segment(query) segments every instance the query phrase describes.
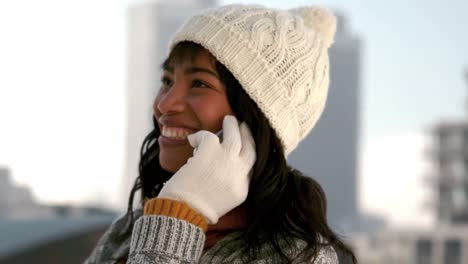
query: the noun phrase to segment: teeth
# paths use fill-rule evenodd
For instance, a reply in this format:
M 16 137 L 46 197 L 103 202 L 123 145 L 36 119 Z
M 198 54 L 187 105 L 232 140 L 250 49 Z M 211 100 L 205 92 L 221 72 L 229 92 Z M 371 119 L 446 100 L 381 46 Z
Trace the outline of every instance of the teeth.
M 190 132 L 182 128 L 171 128 L 163 126 L 162 131 L 162 135 L 166 137 L 181 140 L 185 140 L 186 138 L 190 133 Z

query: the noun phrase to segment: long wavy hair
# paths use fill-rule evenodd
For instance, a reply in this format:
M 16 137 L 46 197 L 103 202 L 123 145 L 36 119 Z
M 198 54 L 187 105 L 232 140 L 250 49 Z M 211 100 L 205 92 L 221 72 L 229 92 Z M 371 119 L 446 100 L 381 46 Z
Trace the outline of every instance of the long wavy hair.
M 256 146 L 257 159 L 252 169 L 251 179 L 248 195 L 245 203 L 248 219 L 248 226 L 239 239 L 243 239 L 250 257 L 254 258 L 263 243 L 269 243 L 284 261 L 290 261 L 280 245 L 280 240 L 292 245 L 294 238 L 299 238 L 307 242 L 306 250 L 316 256 L 322 246 L 331 246 L 343 252 L 351 258 L 353 263 L 357 262 L 352 250 L 331 230 L 326 219 L 326 199 L 325 194 L 320 185 L 313 178 L 304 176 L 301 172 L 288 166 L 280 140 L 264 115 L 253 100 L 249 97 L 236 79 L 220 62 L 216 61 L 216 68 L 222 82 L 226 87 L 229 104 L 238 120 L 247 124 L 251 130 Z M 160 134 L 159 127 L 153 117 L 154 128 L 144 140 L 140 151 L 139 174 L 131 192 L 128 207 L 128 212 L 131 219 L 133 199 L 136 191 L 141 190 L 141 203 L 142 207 L 145 200 L 157 196 L 163 185 L 173 175 L 160 168 L 158 138 Z M 186 59 L 194 59 L 204 47 L 192 42 L 181 42 L 175 46 L 163 65 L 173 62 L 177 63 Z

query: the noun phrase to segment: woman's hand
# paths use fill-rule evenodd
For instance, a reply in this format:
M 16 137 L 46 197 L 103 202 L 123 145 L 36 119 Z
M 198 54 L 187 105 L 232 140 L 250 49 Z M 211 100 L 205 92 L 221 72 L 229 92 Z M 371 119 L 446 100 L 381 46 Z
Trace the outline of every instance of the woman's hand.
M 245 201 L 248 193 L 250 178 L 250 171 L 254 164 L 256 159 L 255 143 L 248 127 L 244 122 L 240 126 L 235 116 L 226 116 L 223 121 L 223 138 L 222 143 L 215 134 L 207 131 L 200 131 L 187 137 L 194 150 L 193 157 L 189 158 L 186 164 L 178 170 L 162 189 L 158 197 L 183 201 L 205 217 L 210 224 L 215 224 L 220 217 Z

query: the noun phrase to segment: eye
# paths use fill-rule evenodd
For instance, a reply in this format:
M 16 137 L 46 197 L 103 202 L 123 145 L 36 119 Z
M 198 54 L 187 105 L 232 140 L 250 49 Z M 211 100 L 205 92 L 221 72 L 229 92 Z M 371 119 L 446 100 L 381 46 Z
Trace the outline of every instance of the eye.
M 169 88 L 173 85 L 173 81 L 168 77 L 167 76 L 163 76 L 161 79 L 161 88 L 165 89 Z
M 197 88 L 210 88 L 208 87 L 210 86 L 205 83 L 199 80 L 193 80 L 192 83 L 192 87 Z

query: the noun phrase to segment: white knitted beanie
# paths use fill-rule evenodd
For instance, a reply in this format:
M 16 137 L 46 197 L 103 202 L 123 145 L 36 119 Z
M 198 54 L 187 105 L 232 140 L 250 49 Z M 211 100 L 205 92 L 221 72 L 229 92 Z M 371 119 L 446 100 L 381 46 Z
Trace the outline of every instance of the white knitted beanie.
M 331 12 L 318 7 L 302 7 L 289 10 L 278 10 L 256 5 L 230 5 L 208 10 L 190 18 L 175 34 L 170 44 L 170 51 L 178 42 L 189 41 L 200 44 L 206 49 L 231 72 L 248 94 L 263 112 L 281 141 L 287 156 L 310 131 L 318 120 L 325 106 L 329 83 L 329 68 L 328 49 L 332 43 L 336 29 L 336 18 Z

